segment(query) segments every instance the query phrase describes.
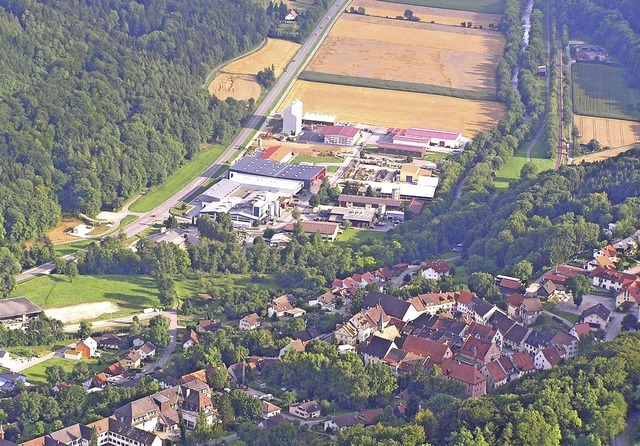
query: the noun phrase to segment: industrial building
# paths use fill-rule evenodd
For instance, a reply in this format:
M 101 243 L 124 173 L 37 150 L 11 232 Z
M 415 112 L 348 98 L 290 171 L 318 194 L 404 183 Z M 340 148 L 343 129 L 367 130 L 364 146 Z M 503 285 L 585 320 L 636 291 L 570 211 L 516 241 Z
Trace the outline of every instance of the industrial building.
M 303 104 L 301 100 L 296 100 L 286 107 L 284 111 L 283 118 L 283 133 L 287 135 L 291 135 L 296 136 L 301 132 L 302 128 Z
M 378 152 L 384 154 L 394 155 L 399 156 L 410 156 L 416 158 L 423 158 L 426 153 L 426 147 L 421 147 L 411 146 L 407 145 L 395 144 L 391 142 L 378 142 Z
M 312 184 L 323 179 L 326 174 L 326 168 L 321 166 L 297 165 L 292 165 L 276 162 L 266 159 L 262 159 L 256 155 L 252 157 L 244 157 L 230 167 L 228 171 L 228 178 L 233 179 L 235 175 L 240 174 L 278 179 L 302 181 L 305 188 L 310 189 Z
M 403 183 L 378 182 L 372 181 L 361 181 L 366 186 L 371 186 L 373 190 L 377 192 L 380 197 L 390 197 L 394 199 L 409 200 L 414 198 L 424 200 L 429 200 L 433 198 L 439 182 L 439 177 L 419 177 L 417 184 Z
M 203 206 L 199 211 L 199 216 L 204 215 L 208 215 L 215 216 L 219 214 L 228 214 L 232 221 L 238 226 L 248 227 L 255 224 L 261 224 L 267 221 L 281 216 L 282 208 L 279 200 L 281 197 L 277 194 L 271 192 L 261 191 L 254 191 L 243 197 L 233 196 L 218 202 L 206 203 L 203 202 Z
M 381 209 L 384 213 L 384 209 L 389 210 L 401 210 L 403 204 L 402 200 L 389 198 L 377 197 L 371 197 L 356 195 L 341 194 L 338 198 L 338 202 L 341 207 L 359 207 L 367 209 L 371 208 L 376 209 Z
M 324 143 L 348 146 L 354 145 L 360 138 L 361 134 L 361 130 L 352 126 L 335 126 L 331 126 L 323 127 L 318 133 L 323 137 Z
M 346 220 L 350 220 L 352 227 L 367 228 L 372 226 L 374 221 L 376 218 L 376 211 L 371 209 L 338 207 L 333 207 L 330 212 L 329 221 L 342 224 Z
M 462 133 L 458 132 L 418 128 L 410 128 L 408 129 L 394 129 L 391 131 L 393 144 L 428 148 L 430 146 L 434 146 L 452 148 L 458 148 L 462 141 Z

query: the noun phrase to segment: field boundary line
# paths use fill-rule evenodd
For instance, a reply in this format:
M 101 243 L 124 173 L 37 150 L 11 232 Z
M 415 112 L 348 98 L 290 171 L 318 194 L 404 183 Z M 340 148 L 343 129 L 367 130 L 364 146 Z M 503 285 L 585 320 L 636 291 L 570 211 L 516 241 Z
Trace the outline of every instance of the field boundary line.
M 360 77 L 340 75 L 322 72 L 304 71 L 300 74 L 299 79 L 304 81 L 356 87 L 372 88 L 413 93 L 437 95 L 465 99 L 500 102 L 496 100 L 495 94 L 427 84 Z
M 239 55 L 231 60 L 227 61 L 216 66 L 211 70 L 209 71 L 201 88 L 207 89 L 209 84 L 210 84 L 219 72 L 221 72 L 223 67 L 232 63 L 240 59 L 250 55 L 264 48 L 268 42 L 268 38 L 264 38 L 259 46 L 240 55 Z

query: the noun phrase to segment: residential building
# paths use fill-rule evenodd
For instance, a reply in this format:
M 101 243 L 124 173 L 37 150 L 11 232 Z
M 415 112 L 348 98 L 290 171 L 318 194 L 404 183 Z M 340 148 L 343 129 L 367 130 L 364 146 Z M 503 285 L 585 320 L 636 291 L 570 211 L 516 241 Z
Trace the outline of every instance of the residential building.
M 256 329 L 260 327 L 261 321 L 260 317 L 255 313 L 246 316 L 241 319 L 239 323 L 239 329 L 242 330 L 248 331 Z
M 457 305 L 456 297 L 457 293 L 451 292 L 446 293 L 431 293 L 421 294 L 412 298 L 408 301 L 416 310 L 420 314 L 426 314 L 433 315 L 445 313 L 452 314 Z
M 321 411 L 320 407 L 316 401 L 308 401 L 292 405 L 289 408 L 289 413 L 293 415 L 306 420 L 320 417 Z
M 267 401 L 262 401 L 262 409 L 261 418 L 264 419 L 268 419 L 276 416 L 281 414 L 281 408 Z
M 500 349 L 493 343 L 489 342 L 473 337 L 469 337 L 460 349 L 456 354 L 456 358 L 462 361 L 480 365 L 481 366 L 499 358 L 500 356 Z
M 363 308 L 372 308 L 380 305 L 384 310 L 387 315 L 394 317 L 405 322 L 416 319 L 419 315 L 414 306 L 410 303 L 374 290 L 366 295 L 363 302 Z
M 124 349 L 128 347 L 128 343 L 126 339 L 123 338 L 111 333 L 107 333 L 97 339 L 97 346 L 104 349 L 119 350 Z
M 581 323 L 588 323 L 592 330 L 605 330 L 610 320 L 611 311 L 607 308 L 601 303 L 598 304 L 587 309 L 582 312 L 580 320 Z
M 414 354 L 422 358 L 428 359 L 432 364 L 440 364 L 444 361 L 453 357 L 453 353 L 449 346 L 427 339 L 411 335 L 407 335 L 400 345 L 400 348 L 406 352 Z
M 461 362 L 454 359 L 445 359 L 440 366 L 443 379 L 458 381 L 465 386 L 467 397 L 479 397 L 486 395 L 487 387 L 487 378 L 475 367 Z
M 450 273 L 450 266 L 443 260 L 439 259 L 434 261 L 430 261 L 420 266 L 420 270 L 422 271 L 422 278 L 430 280 L 438 280 L 445 276 L 448 276 Z
M 182 345 L 182 348 L 186 350 L 200 344 L 200 341 L 198 333 L 194 330 L 188 329 L 185 333 Z
M 534 364 L 536 369 L 541 370 L 547 370 L 552 368 L 558 365 L 562 360 L 557 348 L 555 346 L 551 346 L 546 348 L 539 350 L 536 354 L 534 358 Z
M 155 356 L 156 350 L 156 346 L 152 343 L 148 341 L 143 344 L 143 345 L 139 347 L 136 351 L 141 358 L 141 360 L 146 360 L 147 358 Z
M 534 323 L 539 315 L 542 313 L 543 309 L 539 298 L 526 298 L 519 294 L 513 294 L 507 299 L 508 311 L 508 315 L 516 321 L 521 322 L 525 325 L 528 326 Z
M 364 424 L 364 421 L 360 417 L 352 413 L 348 413 L 343 415 L 337 416 L 324 422 L 324 431 L 339 431 L 345 428 L 354 426 L 360 424 Z

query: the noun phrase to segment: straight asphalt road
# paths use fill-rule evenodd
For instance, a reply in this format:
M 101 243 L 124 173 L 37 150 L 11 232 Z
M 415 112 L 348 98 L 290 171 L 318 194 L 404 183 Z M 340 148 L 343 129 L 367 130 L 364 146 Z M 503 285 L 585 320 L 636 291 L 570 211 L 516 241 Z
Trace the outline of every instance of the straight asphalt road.
M 144 213 L 134 222 L 125 227 L 123 231 L 127 237 L 131 237 L 143 231 L 153 225 L 155 221 L 169 215 L 169 211 L 200 188 L 206 181 L 213 177 L 220 168 L 235 155 L 237 150 L 253 132 L 256 132 L 261 121 L 269 115 L 277 106 L 301 71 L 322 42 L 341 13 L 351 0 L 337 0 L 317 25 L 269 93 L 257 108 L 253 115 L 245 124 L 240 132 L 216 161 L 204 172 L 166 201 L 151 211 Z M 36 276 L 50 273 L 55 265 L 51 262 L 25 271 L 15 277 L 17 281 L 23 281 Z M 63 257 L 67 260 L 72 259 L 74 255 L 70 254 Z

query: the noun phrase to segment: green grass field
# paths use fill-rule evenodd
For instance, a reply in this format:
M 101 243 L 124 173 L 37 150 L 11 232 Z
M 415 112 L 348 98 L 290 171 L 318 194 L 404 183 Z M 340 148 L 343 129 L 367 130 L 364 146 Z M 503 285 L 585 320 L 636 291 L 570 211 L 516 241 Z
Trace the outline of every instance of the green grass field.
M 397 3 L 420 6 L 424 6 L 447 9 L 452 9 L 475 12 L 501 14 L 503 13 L 505 6 L 504 0 L 401 0 L 383 0 L 393 3 Z
M 544 309 L 550 312 L 575 324 L 581 319 L 579 315 L 563 311 L 557 309 L 553 303 L 546 303 L 546 302 L 542 304 Z
M 108 317 L 113 317 L 139 313 L 146 308 L 157 307 L 159 303 L 157 297 L 157 288 L 152 278 L 147 276 L 106 275 L 102 276 L 80 275 L 71 283 L 66 276 L 54 275 L 43 275 L 18 284 L 12 296 L 26 296 L 43 309 L 63 307 L 76 304 L 109 301 L 114 302 L 121 310 L 117 313 L 110 313 Z
M 120 228 L 124 228 L 138 219 L 138 216 L 132 215 L 126 215 L 121 221 L 119 226 Z
M 527 162 L 526 151 L 531 141 L 524 141 L 515 153 L 513 157 L 507 161 L 501 169 L 497 171 L 494 181 L 495 187 L 499 189 L 505 189 L 509 187 L 509 182 L 520 178 L 520 173 L 522 168 Z M 538 166 L 539 172 L 553 168 L 555 164 L 553 160 L 546 158 L 546 149 L 544 146 L 544 137 L 541 136 L 532 150 L 531 154 L 532 162 Z
M 577 114 L 599 117 L 619 119 L 640 120 L 640 110 L 637 105 L 640 101 L 640 89 L 632 89 L 627 86 L 623 68 L 601 64 L 589 63 L 575 63 L 572 67 L 572 91 L 574 111 Z
M 317 156 L 297 155 L 291 162 L 291 164 L 299 164 L 304 162 L 316 164 L 321 163 L 342 163 L 343 160 L 339 158 L 331 156 Z
M 408 82 L 403 82 L 380 79 L 366 78 L 341 75 L 317 72 L 304 71 L 300 74 L 299 79 L 311 82 L 327 83 L 327 84 L 363 87 L 427 94 L 431 94 L 466 99 L 493 101 L 496 97 L 492 94 L 487 92 L 467 90 L 424 84 Z
M 61 256 L 74 253 L 81 249 L 85 248 L 96 241 L 95 239 L 86 239 L 82 240 L 76 241 L 70 243 L 55 245 L 54 248 L 56 255 Z
M 335 173 L 340 168 L 337 166 L 328 166 L 326 170 L 327 170 L 328 173 Z
M 384 240 L 387 232 L 369 230 L 357 229 L 351 228 L 349 229 L 345 229 L 342 234 L 339 234 L 335 242 L 339 245 L 345 246 L 355 245 L 359 245 L 363 243 L 368 240 Z
M 227 286 L 236 289 L 244 289 L 253 286 L 270 291 L 278 291 L 279 288 L 272 276 L 262 276 L 254 281 L 250 274 L 226 274 L 222 276 L 210 278 L 211 282 L 218 287 Z
M 49 359 L 22 371 L 21 373 L 26 376 L 28 382 L 35 384 L 46 384 L 47 382 L 45 372 L 46 368 L 57 365 L 61 366 L 65 373 L 70 374 L 74 366 L 78 361 L 55 357 L 50 359 Z M 90 370 L 94 370 L 99 369 L 96 359 L 86 359 L 81 361 L 87 362 Z
M 160 186 L 151 190 L 137 200 L 130 206 L 130 210 L 134 212 L 146 212 L 150 211 L 168 199 L 204 171 L 219 158 L 226 148 L 224 145 L 213 145 L 199 153 L 191 160 L 179 169 L 172 175 Z

